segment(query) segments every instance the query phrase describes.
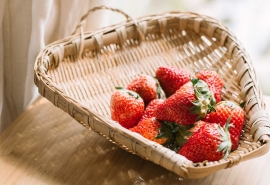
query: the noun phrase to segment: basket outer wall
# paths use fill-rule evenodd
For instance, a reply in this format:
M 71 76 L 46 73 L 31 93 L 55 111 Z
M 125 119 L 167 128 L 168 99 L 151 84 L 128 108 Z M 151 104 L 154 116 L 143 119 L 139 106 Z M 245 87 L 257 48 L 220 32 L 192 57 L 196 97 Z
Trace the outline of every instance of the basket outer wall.
M 251 61 L 243 48 L 239 42 L 227 28 L 217 21 L 211 18 L 193 13 L 184 12 L 171 12 L 163 14 L 146 16 L 136 20 L 145 38 L 138 38 L 137 28 L 132 21 L 123 22 L 118 24 L 103 28 L 90 33 L 84 33 L 84 38 L 79 35 L 75 35 L 48 45 L 38 56 L 35 65 L 35 83 L 38 87 L 39 93 L 53 103 L 53 104 L 66 112 L 84 126 L 100 134 L 128 151 L 160 165 L 184 178 L 201 178 L 222 169 L 234 166 L 240 162 L 246 160 L 263 155 L 269 150 L 269 137 L 270 133 L 269 124 L 269 118 L 264 108 L 264 104 L 261 91 Z M 60 73 L 53 74 L 55 70 L 59 70 L 68 64 L 67 70 L 73 65 L 77 67 L 81 64 L 86 66 L 87 62 L 78 63 L 75 61 L 83 61 L 90 52 L 93 56 L 88 57 L 95 63 L 117 53 L 120 57 L 123 53 L 142 47 L 145 43 L 149 48 L 153 42 L 152 47 L 159 51 L 158 46 L 153 44 L 162 42 L 162 38 L 169 34 L 171 30 L 177 30 L 185 36 L 181 36 L 174 41 L 184 43 L 176 50 L 184 53 L 185 57 L 180 58 L 181 60 L 171 64 L 179 67 L 183 67 L 191 71 L 196 68 L 205 65 L 199 61 L 205 61 L 205 58 L 214 58 L 213 61 L 207 59 L 211 64 L 210 66 L 218 69 L 226 85 L 223 94 L 223 99 L 232 99 L 239 102 L 241 99 L 246 101 L 246 123 L 245 132 L 242 138 L 242 147 L 230 155 L 228 159 L 215 162 L 209 162 L 193 165 L 193 163 L 182 156 L 178 155 L 163 147 L 123 128 L 109 118 L 109 114 L 102 116 L 102 110 L 106 113 L 106 109 L 99 108 L 100 105 L 89 106 L 89 104 L 85 104 L 78 98 L 74 98 L 73 94 L 66 91 L 68 84 L 65 84 L 59 80 Z M 145 71 L 152 74 L 155 67 L 159 65 L 154 55 L 145 59 L 147 61 L 154 60 L 153 66 L 149 66 L 151 62 L 143 64 L 139 63 Z M 107 103 L 105 99 L 108 98 L 113 86 L 111 84 L 103 88 L 105 90 L 99 100 L 103 106 Z M 198 38 L 206 38 L 208 42 L 212 42 L 208 47 L 206 42 L 199 42 L 204 46 L 196 45 Z M 112 45 L 115 51 L 107 55 L 103 48 Z M 98 79 L 92 79 L 96 76 L 91 73 L 91 79 L 98 80 L 102 70 L 96 70 Z M 125 85 L 131 79 L 132 75 L 130 77 L 121 81 Z M 158 40 L 150 37 L 159 35 Z M 196 47 L 203 49 L 196 53 Z M 130 75 L 130 71 L 127 70 L 125 74 Z M 172 55 L 172 51 L 177 51 L 172 49 L 169 54 Z M 131 44 L 125 44 L 128 42 L 135 42 Z M 216 50 L 217 54 L 211 54 Z M 188 39 L 192 40 L 190 45 Z M 167 44 L 162 47 L 169 47 Z M 196 55 L 191 53 L 195 51 Z M 119 66 L 110 66 L 116 68 Z M 143 67 L 148 65 L 149 68 Z

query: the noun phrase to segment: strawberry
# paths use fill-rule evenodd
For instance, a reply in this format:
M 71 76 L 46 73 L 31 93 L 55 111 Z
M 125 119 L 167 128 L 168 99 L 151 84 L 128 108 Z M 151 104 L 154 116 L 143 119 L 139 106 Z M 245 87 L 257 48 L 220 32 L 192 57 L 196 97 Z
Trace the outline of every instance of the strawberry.
M 157 138 L 155 137 L 159 134 L 159 130 L 162 125 L 162 123 L 155 118 L 153 117 L 149 117 L 151 118 L 146 118 L 141 121 L 135 127 L 128 129 L 134 132 L 136 132 L 140 134 L 144 137 L 152 141 L 156 142 L 160 144 L 164 144 L 167 140 L 169 138 L 163 137 Z
M 212 70 L 201 70 L 196 72 L 196 76 L 197 78 L 206 82 L 210 90 L 214 93 L 214 97 L 215 97 L 217 104 L 220 100 L 221 102 L 222 90 L 223 86 L 223 82 L 219 75 L 214 71 Z
M 146 107 L 142 116 L 140 120 L 141 121 L 148 118 L 154 117 L 154 114 L 157 108 L 164 100 L 165 99 L 155 99 L 151 101 Z
M 231 144 L 230 135 L 228 130 L 229 128 L 229 124 L 226 124 L 226 126 L 222 127 L 218 124 L 214 123 L 210 124 L 206 122 L 204 123 L 199 123 L 201 126 L 193 133 L 192 134 L 187 141 L 181 148 L 177 153 L 183 156 L 195 163 L 199 162 L 208 161 L 217 161 L 223 158 L 227 158 L 227 157 L 231 151 Z M 204 122 L 202 121 L 197 121 L 200 122 Z
M 156 71 L 156 78 L 157 78 L 159 82 L 161 87 L 165 93 L 166 97 L 168 97 L 175 93 L 179 88 L 185 84 L 190 81 L 190 79 L 191 75 L 186 71 L 183 69 L 171 66 L 160 66 Z
M 203 120 L 212 123 L 218 123 L 222 126 L 224 126 L 227 120 L 231 117 L 230 124 L 234 125 L 229 129 L 229 131 L 231 136 L 232 146 L 232 151 L 236 149 L 237 149 L 242 131 L 242 130 L 244 123 L 244 115 L 245 117 L 244 111 L 241 107 L 241 106 L 233 102 L 229 101 L 221 101 L 214 106 L 215 111 L 211 112 L 212 113 L 207 114 Z
M 144 101 L 145 105 L 147 105 L 151 100 L 155 99 L 160 98 L 161 94 L 161 91 L 159 83 L 155 78 L 149 75 L 143 74 L 139 75 L 139 76 L 132 80 L 132 82 L 127 85 L 127 89 L 136 92 L 141 96 Z
M 159 120 L 154 117 L 150 117 L 148 118 L 142 119 L 135 127 L 128 129 L 134 132 L 136 132 L 140 134 L 144 137 L 152 141 L 154 141 L 162 145 L 175 151 L 178 151 L 185 142 L 190 135 L 192 133 L 188 130 L 194 125 L 187 125 L 189 126 L 175 124 L 175 123 L 168 122 L 164 122 Z
M 215 100 L 212 92 L 208 88 L 207 84 L 201 80 L 195 79 L 190 79 L 192 80 L 184 85 L 171 96 L 164 101 L 164 102 L 160 104 L 155 112 L 155 117 L 160 120 L 172 122 L 184 125 L 192 124 L 196 121 L 201 119 L 208 113 L 212 110 L 212 106 L 215 105 Z
M 143 114 L 144 110 L 144 103 L 142 98 L 135 92 L 125 89 L 118 87 L 117 86 L 118 91 L 117 89 L 111 96 L 110 103 L 110 108 L 111 116 L 112 120 L 119 122 L 119 124 L 128 129 L 129 128 L 133 127 L 138 124 L 138 122 L 141 118 Z

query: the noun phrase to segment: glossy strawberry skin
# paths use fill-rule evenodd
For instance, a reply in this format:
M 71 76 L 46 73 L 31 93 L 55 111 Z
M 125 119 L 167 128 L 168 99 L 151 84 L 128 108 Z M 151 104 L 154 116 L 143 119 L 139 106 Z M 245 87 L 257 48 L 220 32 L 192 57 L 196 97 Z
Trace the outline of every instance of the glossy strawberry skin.
M 110 107 L 111 115 L 112 120 L 117 121 L 119 124 L 128 129 L 137 125 L 143 114 L 144 110 L 144 103 L 142 98 L 135 93 L 137 96 L 130 95 L 133 94 L 126 91 L 128 90 L 123 90 L 118 90 L 113 93 L 111 97 L 110 103 Z
M 191 101 L 196 100 L 196 96 L 195 96 L 193 87 L 191 82 L 188 82 L 183 86 L 175 93 L 164 101 L 164 102 L 159 105 L 155 113 L 155 117 L 160 120 L 172 122 L 185 125 L 191 124 L 195 123 L 196 115 L 190 113 L 190 109 L 193 105 Z
M 206 82 L 208 85 L 210 90 L 214 93 L 214 97 L 215 97 L 217 103 L 221 101 L 222 97 L 222 91 L 223 85 L 224 85 L 222 80 L 218 74 L 215 71 L 211 70 L 201 70 L 197 72 L 196 75 L 197 78 L 202 80 Z
M 162 88 L 166 95 L 166 97 L 168 97 L 175 93 L 179 88 L 185 84 L 190 81 L 190 77 L 191 77 L 190 73 L 189 73 L 183 69 L 171 66 L 160 66 L 156 71 L 156 77 L 158 80 L 160 84 L 161 88 Z
M 221 126 L 225 125 L 226 122 L 230 116 L 232 116 L 230 122 L 233 126 L 229 129 L 231 137 L 232 145 L 232 151 L 237 149 L 242 131 L 244 123 L 245 116 L 244 111 L 240 106 L 232 102 L 228 101 L 222 101 L 217 104 L 214 107 L 216 111 L 210 113 L 205 116 L 204 121 L 206 121 L 210 123 L 220 123 Z
M 223 158 L 225 154 L 221 151 L 217 151 L 221 143 L 221 135 L 219 131 L 218 130 L 218 124 L 212 123 L 214 124 L 210 124 L 206 122 L 204 123 L 200 123 L 200 127 L 197 130 L 197 131 L 192 134 L 188 140 L 182 147 L 179 151 L 178 153 L 184 156 L 188 159 L 195 163 L 206 161 L 217 161 Z M 227 143 L 230 143 L 229 139 Z M 204 121 L 200 121 L 198 122 L 202 122 Z M 229 150 L 228 153 L 230 152 Z
M 156 118 L 152 117 L 148 118 L 146 118 L 141 121 L 135 127 L 128 129 L 132 131 L 140 134 L 147 139 L 155 142 L 160 144 L 164 144 L 167 140 L 167 138 L 163 138 L 157 139 L 156 137 L 159 133 L 159 129 L 162 125 Z
M 160 97 L 160 93 L 159 90 L 160 86 L 158 81 L 153 77 L 149 75 L 143 74 L 141 74 L 130 82 L 127 86 L 127 89 L 136 92 L 141 96 L 144 101 L 145 105 L 146 105 L 151 101 Z

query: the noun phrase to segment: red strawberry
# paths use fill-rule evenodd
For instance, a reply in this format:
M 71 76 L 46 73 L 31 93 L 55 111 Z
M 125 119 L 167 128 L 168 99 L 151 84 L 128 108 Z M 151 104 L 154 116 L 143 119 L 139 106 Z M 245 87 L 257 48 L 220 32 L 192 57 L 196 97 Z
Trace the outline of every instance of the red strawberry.
M 208 85 L 209 89 L 214 93 L 214 97 L 215 97 L 217 104 L 220 100 L 221 102 L 222 90 L 223 86 L 223 82 L 219 75 L 214 71 L 212 70 L 201 70 L 196 73 L 196 77 L 201 80 L 205 81 Z
M 117 121 L 121 125 L 126 128 L 130 128 L 133 127 L 138 124 L 138 122 L 141 118 L 143 114 L 144 108 L 144 103 L 142 98 L 136 93 L 132 91 L 124 89 L 118 88 L 117 87 L 118 90 L 113 93 L 111 97 L 110 103 L 111 119 Z
M 184 144 L 191 133 L 189 130 L 194 125 L 187 125 L 189 126 L 174 124 L 176 123 L 167 122 L 163 122 L 159 120 L 158 120 L 154 117 L 149 117 L 151 118 L 146 118 L 141 120 L 135 127 L 129 129 L 132 131 L 140 134 L 144 137 L 152 141 L 154 141 L 160 144 L 177 152 L 182 145 Z
M 160 121 L 153 117 L 149 118 L 144 119 L 138 123 L 139 124 L 132 128 L 130 128 L 131 131 L 136 132 L 140 134 L 144 137 L 152 141 L 154 141 L 160 144 L 164 144 L 167 140 L 167 138 L 166 137 L 162 138 L 157 138 L 155 137 L 159 134 L 159 130 L 162 125 Z
M 130 83 L 127 85 L 127 89 L 136 92 L 141 96 L 144 101 L 145 105 L 147 105 L 151 100 L 155 99 L 160 98 L 160 86 L 158 80 L 153 77 L 149 75 L 143 74 L 142 74 L 137 77 Z
M 237 149 L 242 131 L 242 130 L 244 123 L 244 111 L 240 106 L 235 103 L 228 101 L 221 101 L 214 106 L 215 111 L 214 111 L 210 113 L 205 116 L 204 120 L 211 123 L 218 123 L 222 126 L 224 126 L 227 120 L 231 117 L 230 124 L 232 125 L 229 130 L 231 136 L 232 146 L 232 151 L 236 149 Z
M 206 122 L 202 124 L 200 123 L 201 126 L 193 133 L 187 141 L 182 147 L 179 151 L 178 153 L 184 156 L 188 159 L 194 162 L 194 163 L 206 161 L 217 161 L 228 156 L 231 150 L 231 144 L 230 137 L 228 129 L 229 125 L 227 124 L 226 126 L 222 127 L 218 124 L 214 123 L 210 124 Z M 198 122 L 202 122 L 204 121 L 200 121 Z
M 148 118 L 154 117 L 155 114 L 154 114 L 158 106 L 163 102 L 164 102 L 164 99 L 155 99 L 151 101 L 146 107 L 143 114 L 141 119 L 139 120 L 141 121 Z
M 161 87 L 165 93 L 166 95 L 166 97 L 168 97 L 175 93 L 179 88 L 185 84 L 190 81 L 190 79 L 191 75 L 188 72 L 183 69 L 171 66 L 160 66 L 156 71 L 156 78 L 157 78 L 159 82 Z
M 192 80 L 184 85 L 174 94 L 168 98 L 162 103 L 159 105 L 155 113 L 155 117 L 160 120 L 172 122 L 184 125 L 192 124 L 196 121 L 201 119 L 208 113 L 212 110 L 211 107 L 215 104 L 215 100 L 211 91 L 210 92 L 206 83 L 200 80 L 196 79 L 192 79 Z

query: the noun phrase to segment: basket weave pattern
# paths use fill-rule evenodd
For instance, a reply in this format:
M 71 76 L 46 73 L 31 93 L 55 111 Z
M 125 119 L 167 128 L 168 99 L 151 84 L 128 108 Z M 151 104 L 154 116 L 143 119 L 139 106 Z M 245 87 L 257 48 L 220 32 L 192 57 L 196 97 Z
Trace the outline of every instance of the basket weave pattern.
M 200 178 L 216 172 L 221 169 L 231 167 L 242 161 L 262 155 L 268 151 L 270 130 L 269 118 L 266 112 L 262 94 L 250 59 L 237 39 L 224 25 L 212 18 L 188 12 L 169 12 L 164 14 L 144 16 L 135 20 L 127 21 L 91 32 L 84 32 L 53 43 L 47 46 L 38 56 L 35 65 L 35 82 L 41 95 L 45 97 L 58 107 L 65 111 L 85 127 L 99 133 L 126 150 L 153 162 L 185 178 Z M 149 141 L 138 134 L 129 131 L 110 119 L 110 97 L 116 86 L 125 86 L 140 74 L 155 75 L 155 70 L 161 65 L 169 65 L 183 68 L 193 73 L 197 69 L 211 68 L 216 70 L 225 83 L 222 98 L 226 100 L 232 100 L 236 102 L 246 101 L 246 120 L 245 125 L 238 149 L 232 153 L 227 159 L 214 162 L 206 162 L 195 164 L 178 154 L 156 143 Z

